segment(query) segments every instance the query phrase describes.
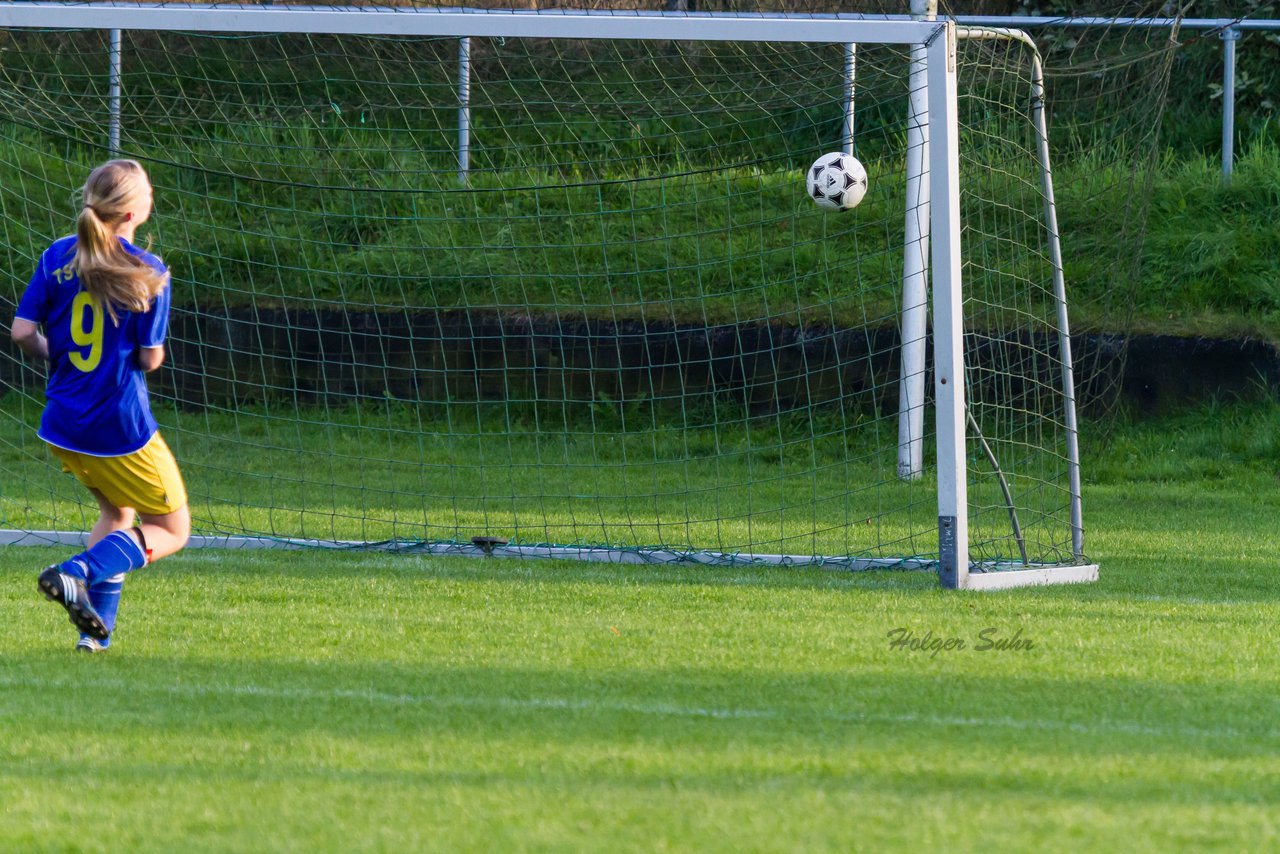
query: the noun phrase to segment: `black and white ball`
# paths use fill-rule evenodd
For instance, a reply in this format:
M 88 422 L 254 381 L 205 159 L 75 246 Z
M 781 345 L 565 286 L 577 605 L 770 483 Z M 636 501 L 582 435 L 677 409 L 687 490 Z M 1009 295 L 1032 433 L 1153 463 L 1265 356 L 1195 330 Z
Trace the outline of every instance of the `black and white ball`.
M 865 169 L 859 160 L 851 155 L 841 152 L 834 152 L 823 155 L 816 160 L 807 173 L 807 184 L 808 194 L 819 207 L 834 210 L 848 210 L 857 206 L 863 199 L 868 189 L 868 179 Z

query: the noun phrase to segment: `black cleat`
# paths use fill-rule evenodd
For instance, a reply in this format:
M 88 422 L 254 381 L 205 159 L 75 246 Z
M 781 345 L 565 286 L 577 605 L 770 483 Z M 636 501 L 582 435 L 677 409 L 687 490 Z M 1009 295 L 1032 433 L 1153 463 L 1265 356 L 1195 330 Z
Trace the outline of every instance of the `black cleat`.
M 81 579 L 60 572 L 57 566 L 50 566 L 41 573 L 38 579 L 38 587 L 47 598 L 63 606 L 67 611 L 71 621 L 80 632 L 98 640 L 106 640 L 110 633 L 100 617 L 90 603 L 86 585 Z
M 106 652 L 110 647 L 105 644 L 88 636 L 82 636 L 78 641 L 74 648 L 76 652 L 93 654 Z

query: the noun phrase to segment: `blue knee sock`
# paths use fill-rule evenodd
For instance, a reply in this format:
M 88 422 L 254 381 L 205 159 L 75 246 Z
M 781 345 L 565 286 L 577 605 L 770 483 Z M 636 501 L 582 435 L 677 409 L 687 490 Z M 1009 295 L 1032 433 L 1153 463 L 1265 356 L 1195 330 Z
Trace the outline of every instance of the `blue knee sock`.
M 146 555 L 134 536 L 129 531 L 114 531 L 89 549 L 61 564 L 60 571 L 83 580 L 91 587 L 99 582 L 144 566 L 146 562 Z
M 90 603 L 103 621 L 109 631 L 114 630 L 124 579 L 124 572 L 120 574 L 93 582 L 88 588 Z

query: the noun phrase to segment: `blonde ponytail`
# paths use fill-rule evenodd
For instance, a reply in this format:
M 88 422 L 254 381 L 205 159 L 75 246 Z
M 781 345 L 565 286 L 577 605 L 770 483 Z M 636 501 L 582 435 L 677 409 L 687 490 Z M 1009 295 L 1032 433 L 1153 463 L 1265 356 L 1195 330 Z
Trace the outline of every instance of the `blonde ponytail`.
M 131 160 L 111 160 L 92 171 L 82 190 L 83 206 L 77 219 L 74 268 L 82 287 L 104 305 L 114 322 L 118 322 L 117 309 L 138 313 L 145 312 L 166 284 L 168 276 L 158 272 L 144 260 L 127 252 L 116 233 L 130 211 L 135 209 L 149 187 L 147 176 L 140 164 Z

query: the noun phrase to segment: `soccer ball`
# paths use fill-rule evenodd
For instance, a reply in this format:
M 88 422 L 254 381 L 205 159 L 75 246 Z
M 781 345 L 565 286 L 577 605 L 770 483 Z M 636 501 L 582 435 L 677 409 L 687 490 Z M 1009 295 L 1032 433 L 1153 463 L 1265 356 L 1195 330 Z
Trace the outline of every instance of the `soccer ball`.
M 863 199 L 868 189 L 868 181 L 865 169 L 857 158 L 842 152 L 834 152 L 823 155 L 816 160 L 807 173 L 808 194 L 819 207 L 835 210 L 848 210 L 857 206 Z

